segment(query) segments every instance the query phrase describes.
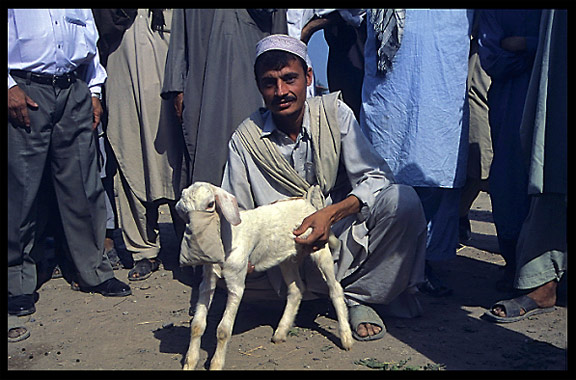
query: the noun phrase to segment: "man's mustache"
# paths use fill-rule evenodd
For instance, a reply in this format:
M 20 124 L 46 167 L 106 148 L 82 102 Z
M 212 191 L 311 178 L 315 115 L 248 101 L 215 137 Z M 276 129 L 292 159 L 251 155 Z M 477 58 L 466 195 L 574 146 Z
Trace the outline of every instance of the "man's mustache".
M 275 97 L 272 102 L 275 105 L 282 104 L 280 103 L 295 101 L 296 99 L 296 97 L 291 95 L 285 95 L 287 96 L 279 97 Z

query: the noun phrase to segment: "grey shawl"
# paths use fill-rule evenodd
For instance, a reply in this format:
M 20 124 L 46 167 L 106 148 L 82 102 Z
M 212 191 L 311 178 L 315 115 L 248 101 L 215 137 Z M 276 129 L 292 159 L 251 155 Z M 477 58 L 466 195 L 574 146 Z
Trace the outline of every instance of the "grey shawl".
M 370 21 L 375 31 L 376 41 L 379 45 L 377 48 L 378 63 L 377 61 L 377 71 L 382 74 L 386 74 L 387 71 L 391 69 L 392 64 L 392 60 L 400 46 L 402 41 L 405 17 L 405 9 L 372 9 L 369 11 Z

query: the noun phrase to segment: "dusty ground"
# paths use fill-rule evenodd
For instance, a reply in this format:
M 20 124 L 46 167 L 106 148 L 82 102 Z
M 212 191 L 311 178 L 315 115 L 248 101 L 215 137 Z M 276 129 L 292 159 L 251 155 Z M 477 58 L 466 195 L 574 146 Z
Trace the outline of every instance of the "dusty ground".
M 300 315 L 287 343 L 276 345 L 269 341 L 284 305 L 280 302 L 242 303 L 228 352 L 226 370 L 318 370 L 322 369 L 343 370 L 406 369 L 479 370 L 567 370 L 567 306 L 557 306 L 554 312 L 507 325 L 496 325 L 480 319 L 486 308 L 507 295 L 494 291 L 493 284 L 503 263 L 498 253 L 488 196 L 483 192 L 473 206 L 471 213 L 473 238 L 469 245 L 460 249 L 457 258 L 436 268 L 455 291 L 452 296 L 443 298 L 420 297 L 426 313 L 421 317 L 414 319 L 385 318 L 388 334 L 381 340 L 373 342 L 357 342 L 350 352 L 340 350 L 335 318 L 329 302 L 323 300 L 303 302 Z M 132 282 L 133 296 L 121 298 L 108 298 L 100 295 L 73 291 L 64 279 L 52 279 L 40 287 L 36 313 L 30 316 L 28 324 L 32 336 L 23 342 L 8 344 L 8 370 L 91 369 L 127 370 L 131 369 L 180 370 L 189 341 L 189 310 L 191 301 L 195 300 L 197 281 L 191 268 L 179 269 L 175 255 L 178 246 L 170 224 L 169 214 L 162 213 L 162 235 L 164 267 L 143 282 Z M 215 347 L 215 329 L 223 308 L 224 292 L 217 292 L 202 346 L 202 356 L 198 367 L 203 370 Z M 116 271 L 118 279 L 127 280 L 128 269 Z

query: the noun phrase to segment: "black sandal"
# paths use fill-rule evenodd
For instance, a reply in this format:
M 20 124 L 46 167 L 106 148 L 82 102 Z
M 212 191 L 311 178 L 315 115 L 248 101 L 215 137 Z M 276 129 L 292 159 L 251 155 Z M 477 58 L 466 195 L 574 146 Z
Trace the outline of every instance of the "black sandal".
M 500 301 L 494 304 L 489 310 L 484 313 L 483 317 L 488 320 L 499 323 L 505 323 L 516 322 L 538 314 L 547 313 L 554 311 L 556 307 L 539 307 L 534 300 L 526 295 L 521 296 L 513 299 Z M 506 316 L 502 317 L 494 313 L 495 307 L 499 307 L 505 311 Z
M 124 268 L 124 266 L 115 248 L 105 251 L 105 253 L 114 271 L 115 270 L 116 270 Z
M 441 297 L 450 296 L 453 292 L 453 290 L 445 285 L 435 274 L 432 269 L 432 268 L 428 262 L 426 262 L 425 267 L 425 281 L 417 286 L 420 292 L 435 297 Z
M 133 268 L 129 271 L 128 276 L 128 281 L 141 281 L 146 279 L 150 277 L 153 272 L 158 270 L 160 265 L 160 260 L 156 258 L 154 259 L 143 259 L 136 262 Z M 137 275 L 137 277 L 134 276 Z

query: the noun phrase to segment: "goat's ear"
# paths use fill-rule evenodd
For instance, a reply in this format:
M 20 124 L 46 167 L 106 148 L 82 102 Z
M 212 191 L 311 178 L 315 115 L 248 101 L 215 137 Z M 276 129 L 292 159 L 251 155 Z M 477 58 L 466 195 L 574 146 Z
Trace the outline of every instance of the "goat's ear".
M 175 208 L 178 214 L 182 219 L 184 222 L 189 223 L 190 219 L 189 221 L 188 211 L 183 200 L 184 199 L 181 199 L 176 203 Z
M 224 190 L 218 187 L 214 187 L 214 192 L 216 203 L 218 207 L 222 214 L 229 223 L 233 225 L 238 225 L 241 221 L 239 209 L 235 196 Z

